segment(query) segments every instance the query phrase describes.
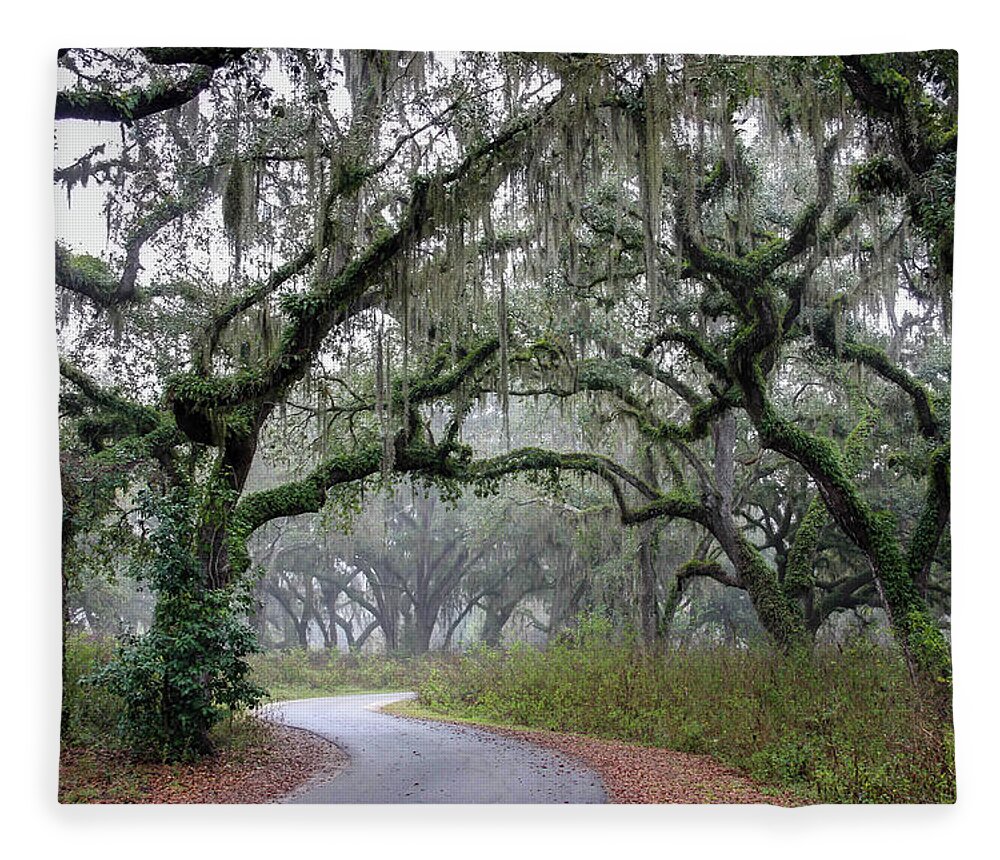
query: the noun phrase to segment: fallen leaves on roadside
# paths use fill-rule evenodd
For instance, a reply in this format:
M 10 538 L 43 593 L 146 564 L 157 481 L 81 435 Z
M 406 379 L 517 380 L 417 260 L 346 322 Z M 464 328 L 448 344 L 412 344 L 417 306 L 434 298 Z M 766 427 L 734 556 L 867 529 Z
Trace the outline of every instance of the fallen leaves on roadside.
M 549 732 L 511 730 L 511 735 L 582 760 L 600 774 L 611 801 L 617 803 L 650 804 L 676 803 L 689 804 L 753 804 L 796 805 L 789 795 L 776 796 L 764 793 L 758 785 L 742 774 L 717 762 L 709 756 L 630 744 L 620 741 Z
M 625 804 L 765 804 L 784 806 L 800 806 L 802 802 L 789 794 L 768 794 L 756 783 L 738 771 L 721 764 L 709 756 L 632 744 L 621 741 L 559 732 L 500 727 L 463 722 L 456 723 L 524 741 L 559 752 L 583 762 L 601 776 L 610 801 Z M 410 719 L 431 719 L 406 715 Z
M 348 758 L 335 745 L 311 733 L 263 722 L 252 746 L 239 749 L 225 749 L 194 764 L 143 764 L 132 762 L 124 752 L 112 750 L 64 749 L 60 756 L 59 802 L 64 803 L 184 803 L 247 804 L 277 802 L 309 779 L 319 776 L 331 776 L 344 766 Z

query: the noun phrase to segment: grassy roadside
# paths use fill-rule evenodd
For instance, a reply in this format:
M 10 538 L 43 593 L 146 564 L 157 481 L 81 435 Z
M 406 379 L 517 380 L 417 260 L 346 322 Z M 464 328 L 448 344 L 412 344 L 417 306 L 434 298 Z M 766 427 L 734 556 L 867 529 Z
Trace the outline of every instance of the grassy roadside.
M 762 803 L 784 806 L 799 806 L 812 802 L 815 798 L 787 786 L 762 784 L 733 769 L 722 766 L 707 755 L 699 755 L 586 735 L 568 734 L 495 720 L 450 714 L 413 699 L 390 703 L 380 708 L 384 712 L 402 717 L 475 727 L 522 740 L 568 755 L 581 761 L 600 775 L 612 803 L 675 803 Z
M 398 716 L 419 719 L 423 719 L 467 725 L 506 729 L 517 731 L 531 731 L 534 727 L 495 720 L 491 720 L 485 717 L 473 717 L 460 714 L 454 714 L 429 706 L 417 698 L 397 701 L 385 705 L 380 708 L 382 712 Z
M 583 629 L 576 637 L 551 645 L 545 652 L 516 647 L 507 651 L 478 650 L 447 666 L 436 667 L 419 687 L 420 705 L 423 715 L 488 725 L 517 726 L 601 738 L 652 748 L 707 755 L 759 782 L 825 803 L 949 803 L 955 800 L 954 740 L 950 712 L 935 705 L 912 684 L 901 661 L 894 654 L 866 645 L 841 653 L 786 656 L 765 650 L 649 653 L 609 639 L 604 631 Z
M 256 654 L 251 660 L 254 681 L 268 691 L 268 699 L 273 702 L 337 695 L 377 692 L 399 692 L 415 690 L 431 676 L 432 672 L 454 662 L 455 658 L 445 655 L 430 655 L 414 658 L 377 654 L 342 654 L 335 652 L 307 652 L 301 649 Z
M 338 685 L 326 687 L 320 687 L 309 685 L 284 685 L 278 684 L 268 688 L 268 694 L 265 701 L 271 703 L 344 695 L 395 692 L 406 692 L 411 689 L 403 686 L 395 687 L 384 687 L 378 688 L 353 685 Z

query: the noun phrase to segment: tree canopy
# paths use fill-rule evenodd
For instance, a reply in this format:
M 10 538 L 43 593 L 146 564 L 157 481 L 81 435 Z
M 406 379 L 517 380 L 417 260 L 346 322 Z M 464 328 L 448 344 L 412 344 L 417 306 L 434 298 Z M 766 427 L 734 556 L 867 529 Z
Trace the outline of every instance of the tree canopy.
M 691 582 L 706 579 L 746 593 L 766 634 L 782 649 L 805 647 L 831 612 L 863 605 L 882 608 L 912 672 L 947 682 L 951 663 L 940 620 L 949 612 L 949 339 L 957 110 L 957 58 L 950 52 L 830 57 L 771 57 L 148 48 L 61 51 L 55 180 L 68 199 L 54 253 L 59 312 L 66 587 L 141 487 L 185 495 L 197 513 L 192 545 L 207 592 L 228 588 L 252 568 L 248 541 L 271 522 L 334 510 L 349 514 L 405 479 L 444 502 L 469 488 L 481 494 L 509 493 L 513 477 L 533 480 L 534 495 L 609 512 L 635 541 L 637 625 L 652 641 Z M 104 224 L 77 222 L 72 200 L 92 183 L 100 190 Z M 420 636 L 425 647 L 442 602 L 410 591 L 411 611 L 427 611 Z M 71 128 L 108 122 L 106 140 L 75 152 Z M 142 544 L 144 525 L 133 516 L 115 539 Z M 501 590 L 493 590 L 494 624 L 506 610 Z M 665 563 L 674 572 L 667 594 L 661 580 Z M 281 464 L 263 479 L 261 463 Z

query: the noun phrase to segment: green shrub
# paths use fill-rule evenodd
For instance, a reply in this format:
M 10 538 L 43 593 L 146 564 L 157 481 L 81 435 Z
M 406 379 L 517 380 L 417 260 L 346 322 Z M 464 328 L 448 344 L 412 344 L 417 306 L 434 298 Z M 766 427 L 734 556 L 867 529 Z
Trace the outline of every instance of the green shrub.
M 809 781 L 816 771 L 817 759 L 817 751 L 811 741 L 795 737 L 785 736 L 778 741 L 752 753 L 750 761 L 750 771 L 760 779 L 777 784 L 792 784 Z
M 119 722 L 120 736 L 138 757 L 167 761 L 194 759 L 212 749 L 211 729 L 227 712 L 257 705 L 263 692 L 250 681 L 247 658 L 255 649 L 255 637 L 241 616 L 248 606 L 248 594 L 237 587 L 209 588 L 194 550 L 197 530 L 193 511 L 188 501 L 174 496 L 149 508 L 160 523 L 150 538 L 151 554 L 148 566 L 140 573 L 158 596 L 152 626 L 145 635 L 124 637 L 112 660 L 90 678 L 95 685 L 118 696 L 124 702 Z

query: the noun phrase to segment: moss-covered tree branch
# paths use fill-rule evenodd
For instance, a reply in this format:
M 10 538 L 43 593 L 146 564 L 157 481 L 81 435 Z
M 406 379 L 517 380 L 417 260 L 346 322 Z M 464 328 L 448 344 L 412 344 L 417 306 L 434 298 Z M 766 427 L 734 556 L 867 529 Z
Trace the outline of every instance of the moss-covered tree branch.
M 235 61 L 249 49 L 145 49 L 144 52 L 155 65 L 194 64 L 187 77 L 171 82 L 158 82 L 123 92 L 98 91 L 85 89 L 63 90 L 56 94 L 55 120 L 70 119 L 130 123 L 148 116 L 183 105 L 208 87 L 217 69 Z
M 139 219 L 125 241 L 125 258 L 121 273 L 116 276 L 100 259 L 87 255 L 75 255 L 57 242 L 55 249 L 55 282 L 58 287 L 84 296 L 105 310 L 138 301 L 141 297 L 136 283 L 141 266 L 140 255 L 147 242 L 165 227 L 197 208 L 204 198 L 204 191 L 188 179 L 188 189 L 180 195 L 162 200 Z
M 302 377 L 328 333 L 351 314 L 354 304 L 386 269 L 406 248 L 411 247 L 430 231 L 450 198 L 462 192 L 462 181 L 478 169 L 485 169 L 497 159 L 508 156 L 530 129 L 545 121 L 554 99 L 541 109 L 515 121 L 493 139 L 472 151 L 455 167 L 432 177 L 420 177 L 414 181 L 405 213 L 396 229 L 385 231 L 339 273 L 317 283 L 308 293 L 287 295 L 281 303 L 286 322 L 277 351 L 259 368 L 224 377 L 206 379 L 202 374 L 180 375 L 168 381 L 167 396 L 174 406 L 179 426 L 204 436 L 203 428 L 207 412 L 262 401 L 278 401 L 293 383 Z

